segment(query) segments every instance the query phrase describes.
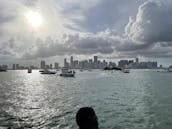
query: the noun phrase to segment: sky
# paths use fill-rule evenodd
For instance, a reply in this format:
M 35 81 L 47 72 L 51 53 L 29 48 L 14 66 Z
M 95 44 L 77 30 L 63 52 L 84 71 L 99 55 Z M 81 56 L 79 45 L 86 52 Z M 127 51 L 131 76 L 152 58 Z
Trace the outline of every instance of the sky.
M 172 65 L 172 8 L 172 0 L 10 0 L 0 0 L 0 64 L 7 63 L 31 63 L 33 64 L 37 63 L 41 60 L 46 60 L 52 62 L 62 62 L 64 57 L 68 57 L 72 55 L 79 59 L 89 58 L 97 54 L 100 59 L 118 60 L 123 59 L 133 59 L 138 57 L 142 60 L 157 60 L 160 64 L 167 65 Z

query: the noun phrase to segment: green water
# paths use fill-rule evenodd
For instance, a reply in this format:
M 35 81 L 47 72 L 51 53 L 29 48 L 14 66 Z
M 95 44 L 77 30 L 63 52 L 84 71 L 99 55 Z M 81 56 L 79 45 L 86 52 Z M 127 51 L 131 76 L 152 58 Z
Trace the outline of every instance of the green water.
M 33 73 L 29 74 L 25 71 L 9 71 L 5 73 L 0 72 L 0 127 L 4 128 L 9 127 L 16 129 L 25 128 L 42 129 L 76 129 L 78 128 L 75 122 L 75 114 L 80 107 L 87 106 L 92 106 L 95 110 L 99 119 L 100 129 L 172 129 L 172 73 L 159 72 L 144 70 L 133 70 L 128 74 L 117 72 L 112 73 L 98 70 L 95 70 L 91 72 L 87 71 L 81 72 L 77 71 L 75 78 L 63 78 L 57 75 L 42 75 L 37 71 L 33 71 Z

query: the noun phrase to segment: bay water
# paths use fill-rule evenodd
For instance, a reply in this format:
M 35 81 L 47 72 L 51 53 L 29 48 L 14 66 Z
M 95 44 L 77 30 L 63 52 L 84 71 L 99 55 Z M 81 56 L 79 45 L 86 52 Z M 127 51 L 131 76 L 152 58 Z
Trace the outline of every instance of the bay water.
M 79 108 L 86 106 L 93 107 L 98 117 L 100 129 L 172 129 L 172 73 L 162 72 L 157 72 L 153 70 L 132 70 L 129 74 L 118 72 L 106 72 L 101 70 L 85 71 L 84 72 L 76 71 L 76 75 L 75 78 L 66 78 L 58 76 L 58 74 L 54 75 L 41 75 L 38 70 L 33 70 L 31 74 L 28 74 L 26 70 L 10 70 L 7 72 L 0 72 L 0 128 L 4 129 L 10 127 L 13 129 L 23 129 L 27 128 L 38 129 L 76 129 L 78 128 L 75 121 L 75 115 Z

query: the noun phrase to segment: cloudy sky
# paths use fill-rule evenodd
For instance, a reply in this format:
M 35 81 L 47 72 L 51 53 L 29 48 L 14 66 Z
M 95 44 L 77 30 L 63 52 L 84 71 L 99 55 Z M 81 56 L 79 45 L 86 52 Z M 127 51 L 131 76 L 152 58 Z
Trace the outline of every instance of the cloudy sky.
M 21 63 L 26 62 L 38 62 L 42 59 L 53 61 L 59 61 L 71 55 L 78 58 L 85 58 L 97 55 L 102 59 L 106 58 L 112 60 L 127 59 L 139 57 L 144 60 L 157 60 L 163 64 L 172 64 L 172 0 L 9 0 L 0 0 L 0 63 L 8 63 L 17 62 Z

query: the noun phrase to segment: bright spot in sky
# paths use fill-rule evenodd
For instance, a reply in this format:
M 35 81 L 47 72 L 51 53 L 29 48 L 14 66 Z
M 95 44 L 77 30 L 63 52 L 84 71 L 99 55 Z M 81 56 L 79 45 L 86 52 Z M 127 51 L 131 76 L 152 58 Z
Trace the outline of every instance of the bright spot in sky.
M 33 11 L 29 12 L 27 15 L 26 13 L 26 17 L 29 23 L 34 26 L 37 27 L 41 25 L 42 23 L 42 19 L 39 13 L 38 12 L 34 12 Z

